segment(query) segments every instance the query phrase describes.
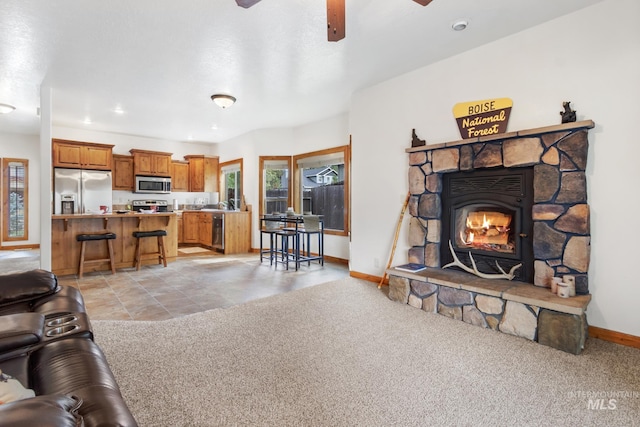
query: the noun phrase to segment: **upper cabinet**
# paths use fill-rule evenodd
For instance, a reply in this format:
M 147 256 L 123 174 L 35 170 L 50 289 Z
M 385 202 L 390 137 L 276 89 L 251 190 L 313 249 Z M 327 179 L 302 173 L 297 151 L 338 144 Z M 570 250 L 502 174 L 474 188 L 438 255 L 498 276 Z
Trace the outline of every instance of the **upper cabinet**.
M 219 158 L 215 156 L 195 155 L 188 155 L 183 157 L 189 162 L 189 191 L 194 192 L 218 192 L 218 170 Z
M 160 152 L 143 150 L 131 149 L 130 152 L 133 156 L 134 160 L 134 175 L 159 176 L 166 177 L 170 177 L 172 172 L 171 163 L 171 157 L 172 153 Z
M 172 185 L 171 192 L 185 192 L 189 191 L 189 163 L 185 161 L 172 161 Z
M 57 139 L 52 139 L 52 150 L 53 166 L 57 167 L 81 169 L 108 170 L 112 169 L 112 145 L 63 140 Z
M 133 160 L 132 156 L 113 154 L 113 173 L 112 186 L 113 190 L 134 191 L 134 181 Z

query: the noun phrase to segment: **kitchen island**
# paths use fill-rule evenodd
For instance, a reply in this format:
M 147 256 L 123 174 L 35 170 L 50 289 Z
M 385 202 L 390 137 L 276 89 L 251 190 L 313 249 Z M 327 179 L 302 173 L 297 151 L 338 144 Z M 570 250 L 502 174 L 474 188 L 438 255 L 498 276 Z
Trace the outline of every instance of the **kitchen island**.
M 165 246 L 167 262 L 175 261 L 177 254 L 177 248 L 178 236 L 176 214 L 171 212 L 147 213 L 128 212 L 121 214 L 58 214 L 52 215 L 52 273 L 59 275 L 66 275 L 77 274 L 80 255 L 80 243 L 76 241 L 76 235 L 84 233 L 103 233 L 108 232 L 115 233 L 117 237 L 113 242 L 115 264 L 115 268 L 129 268 L 134 267 L 136 240 L 133 236 L 133 231 L 166 230 Z M 85 259 L 108 258 L 107 246 L 103 241 L 88 243 L 85 255 Z M 141 239 L 143 253 L 157 251 L 157 243 L 155 239 Z M 84 271 L 110 271 L 108 261 L 92 266 Z M 142 265 L 158 263 L 153 260 L 144 260 Z

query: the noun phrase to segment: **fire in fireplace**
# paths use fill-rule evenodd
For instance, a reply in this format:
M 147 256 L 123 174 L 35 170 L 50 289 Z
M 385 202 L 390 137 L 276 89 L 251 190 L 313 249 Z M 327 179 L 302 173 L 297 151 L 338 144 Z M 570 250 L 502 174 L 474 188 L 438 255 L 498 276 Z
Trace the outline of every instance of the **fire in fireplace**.
M 470 253 L 479 271 L 483 273 L 499 273 L 498 264 L 503 270 L 508 271 L 517 264 L 523 264 L 515 272 L 515 279 L 532 283 L 534 273 L 533 264 L 532 226 L 531 211 L 533 203 L 533 167 L 512 169 L 502 168 L 494 170 L 481 170 L 443 174 L 442 209 L 442 240 L 440 257 L 443 265 L 453 261 L 453 255 L 447 241 L 451 241 L 453 250 L 458 258 L 466 265 L 471 266 Z

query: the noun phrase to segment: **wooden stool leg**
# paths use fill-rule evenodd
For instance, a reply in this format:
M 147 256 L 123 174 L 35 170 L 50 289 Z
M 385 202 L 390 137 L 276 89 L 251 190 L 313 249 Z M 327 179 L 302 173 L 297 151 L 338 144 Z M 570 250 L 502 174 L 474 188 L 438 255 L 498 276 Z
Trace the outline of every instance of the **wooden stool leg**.
M 82 241 L 81 244 L 81 250 L 79 264 L 78 275 L 79 279 L 82 279 L 84 270 L 84 262 L 86 245 L 86 241 Z
M 136 242 L 135 261 L 136 272 L 140 270 L 141 262 L 141 245 L 140 238 L 137 238 Z
M 160 255 L 159 256 L 159 264 L 161 260 L 164 267 L 167 267 L 166 256 L 164 242 L 163 236 L 158 236 L 158 247 Z
M 112 274 L 116 274 L 115 263 L 113 247 L 112 241 L 111 239 L 107 239 L 108 250 L 109 254 L 110 264 Z

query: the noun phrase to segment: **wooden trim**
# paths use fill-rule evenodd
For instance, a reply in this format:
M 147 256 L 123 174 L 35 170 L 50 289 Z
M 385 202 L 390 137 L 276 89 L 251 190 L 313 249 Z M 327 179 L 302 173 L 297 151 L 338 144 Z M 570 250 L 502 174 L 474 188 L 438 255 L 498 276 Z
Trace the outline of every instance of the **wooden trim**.
M 615 331 L 605 329 L 593 326 L 589 326 L 588 331 L 589 337 L 603 340 L 626 346 L 640 349 L 640 337 Z
M 371 275 L 354 271 L 350 271 L 350 277 L 351 277 L 368 281 L 378 284 L 381 281 L 382 277 L 378 276 Z M 388 279 L 384 282 L 388 283 Z
M 5 246 L 0 245 L 0 250 L 22 250 L 39 249 L 41 245 L 37 244 L 26 244 L 24 245 L 17 245 L 11 246 L 3 245 Z

